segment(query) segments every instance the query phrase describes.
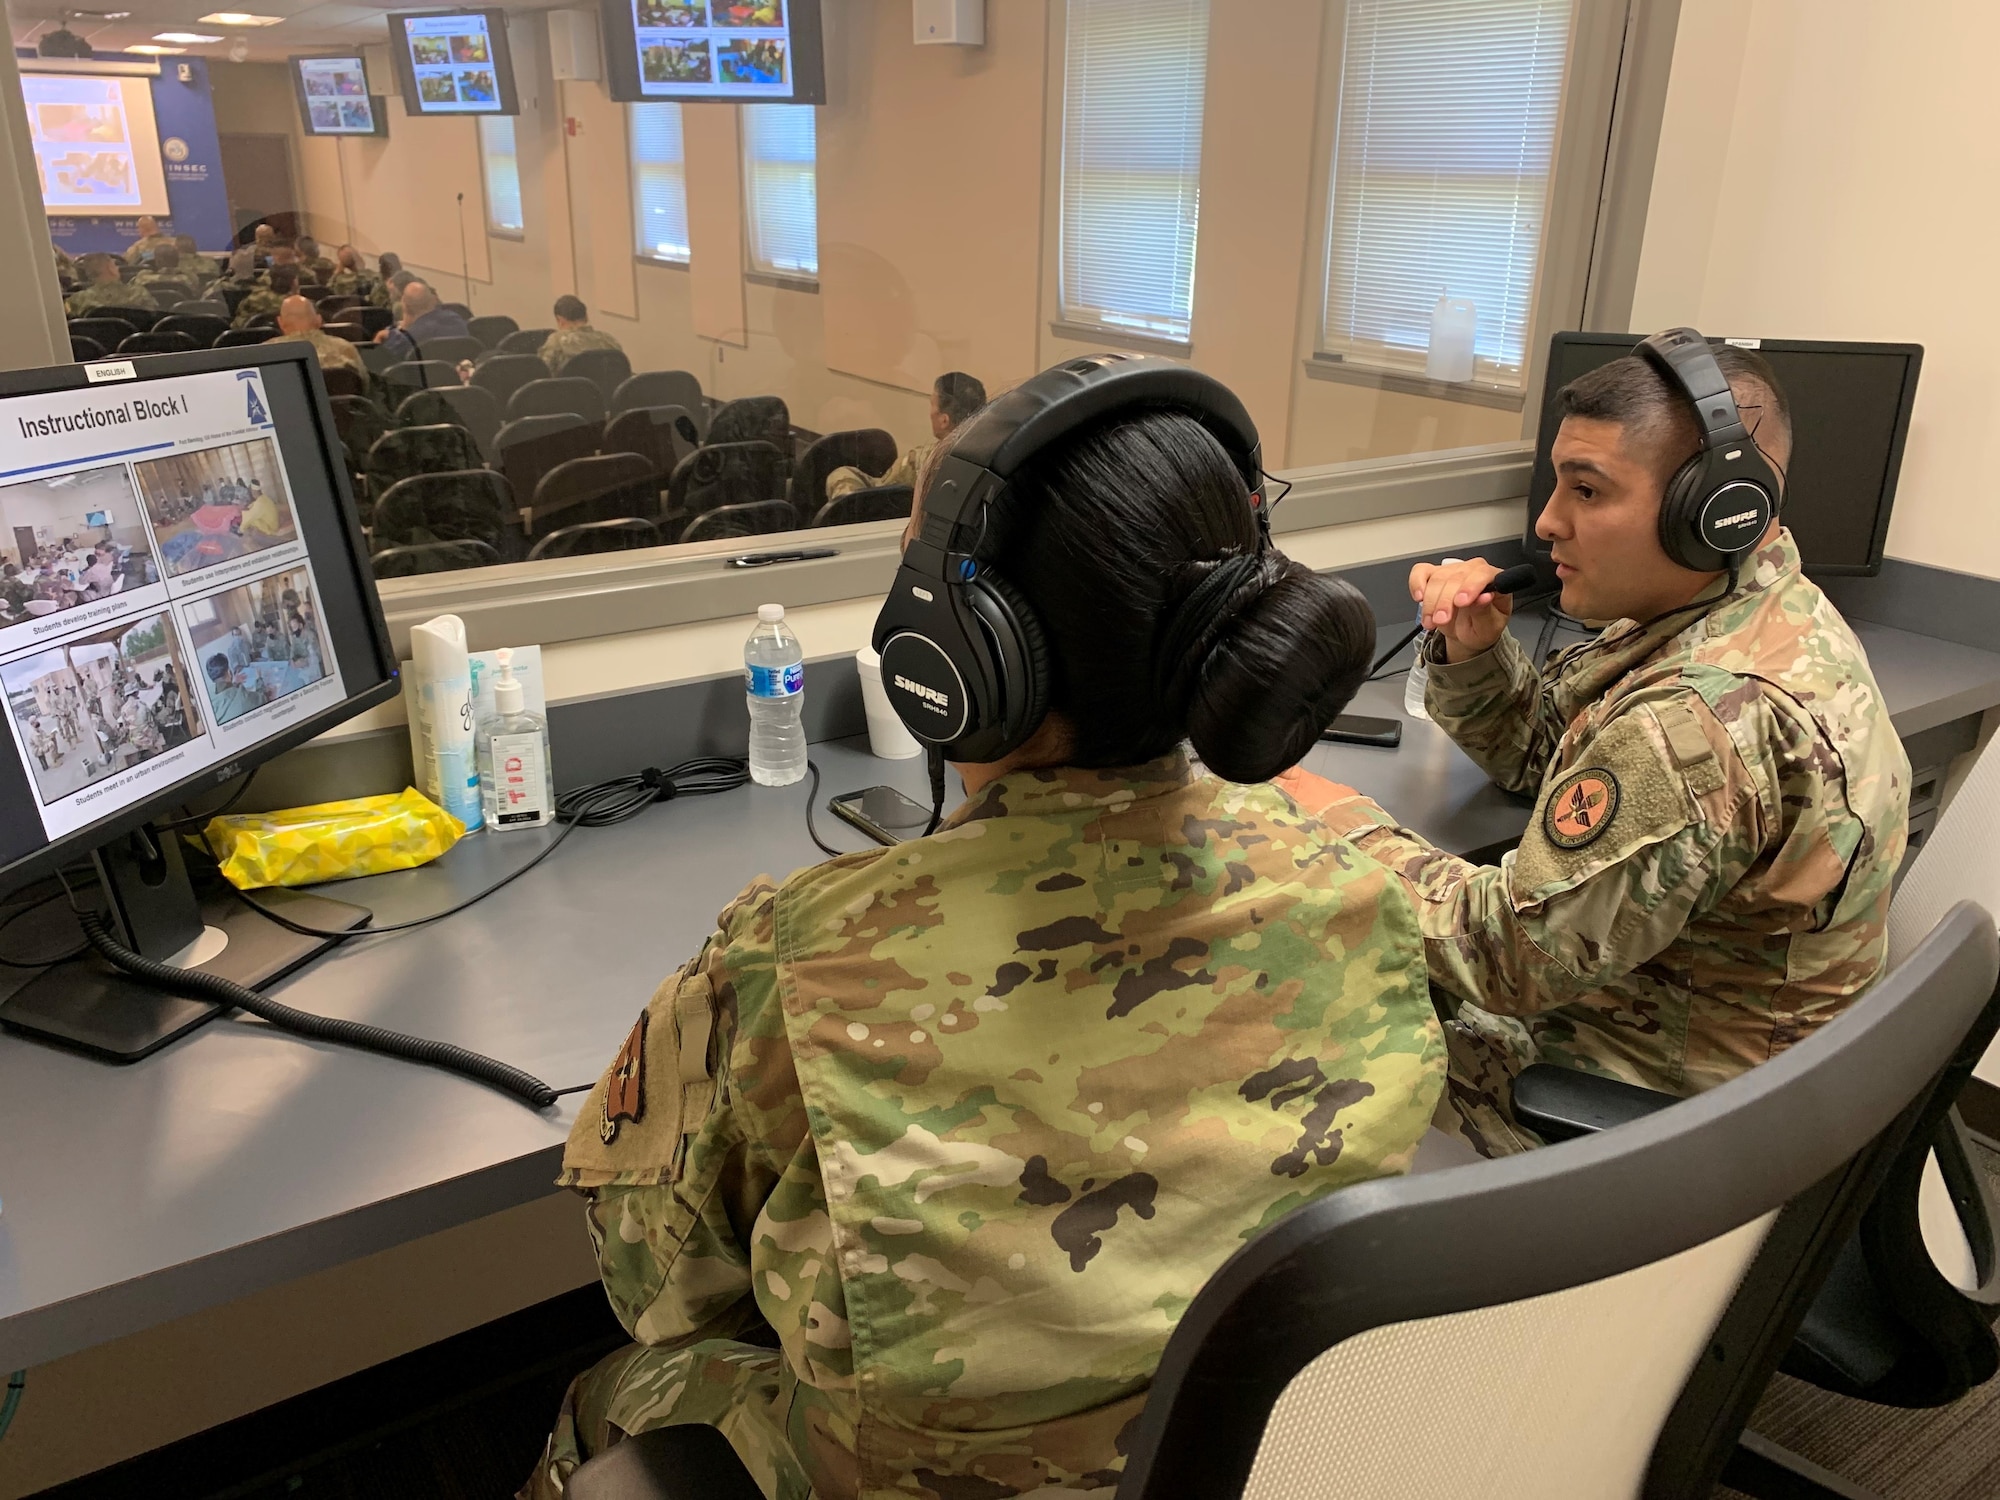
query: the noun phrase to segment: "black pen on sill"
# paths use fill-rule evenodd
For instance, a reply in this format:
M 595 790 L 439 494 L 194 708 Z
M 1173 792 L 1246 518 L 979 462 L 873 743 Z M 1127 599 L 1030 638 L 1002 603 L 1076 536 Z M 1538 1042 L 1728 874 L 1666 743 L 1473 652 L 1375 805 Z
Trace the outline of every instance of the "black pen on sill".
M 829 558 L 839 555 L 836 548 L 765 552 L 741 555 L 730 560 L 728 565 L 735 568 L 755 568 L 780 563 Z

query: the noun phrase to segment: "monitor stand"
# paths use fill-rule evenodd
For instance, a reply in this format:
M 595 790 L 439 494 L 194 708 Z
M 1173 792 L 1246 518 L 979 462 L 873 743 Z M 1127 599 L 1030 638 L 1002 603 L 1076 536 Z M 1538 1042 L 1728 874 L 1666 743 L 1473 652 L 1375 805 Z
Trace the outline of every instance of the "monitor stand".
M 290 932 L 219 888 L 199 899 L 189 877 L 178 838 L 149 824 L 94 851 L 92 857 L 117 935 L 125 944 L 149 958 L 215 973 L 255 990 L 298 967 L 336 940 Z M 79 960 L 46 969 L 0 1005 L 0 1026 L 119 1063 L 135 1062 L 191 1031 L 227 1008 L 217 1003 L 167 994 L 126 975 L 92 952 Z M 259 893 L 259 903 L 303 925 L 344 932 L 364 925 L 372 914 L 362 906 L 279 888 Z

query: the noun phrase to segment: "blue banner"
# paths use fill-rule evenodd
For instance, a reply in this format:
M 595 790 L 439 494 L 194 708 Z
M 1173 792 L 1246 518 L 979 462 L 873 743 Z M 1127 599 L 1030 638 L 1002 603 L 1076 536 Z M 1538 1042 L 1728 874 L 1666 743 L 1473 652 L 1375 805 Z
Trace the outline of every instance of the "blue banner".
M 170 211 L 162 223 L 163 233 L 192 235 L 201 251 L 222 253 L 232 248 L 232 232 L 207 64 L 200 58 L 164 58 L 158 75 L 149 79 Z M 47 219 L 54 244 L 72 256 L 98 250 L 122 253 L 138 238 L 135 215 L 106 217 L 59 215 Z M 31 64 L 36 54 L 30 49 L 16 49 L 18 59 Z

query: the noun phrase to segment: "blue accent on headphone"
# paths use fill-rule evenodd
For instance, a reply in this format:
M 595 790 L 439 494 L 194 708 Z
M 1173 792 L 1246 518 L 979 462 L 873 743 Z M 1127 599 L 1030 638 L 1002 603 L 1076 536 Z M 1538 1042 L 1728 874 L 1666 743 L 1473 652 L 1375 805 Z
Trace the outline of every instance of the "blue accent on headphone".
M 974 577 L 977 570 L 977 564 L 975 560 L 967 558 L 961 561 L 959 568 L 959 578 L 961 582 L 970 582 Z

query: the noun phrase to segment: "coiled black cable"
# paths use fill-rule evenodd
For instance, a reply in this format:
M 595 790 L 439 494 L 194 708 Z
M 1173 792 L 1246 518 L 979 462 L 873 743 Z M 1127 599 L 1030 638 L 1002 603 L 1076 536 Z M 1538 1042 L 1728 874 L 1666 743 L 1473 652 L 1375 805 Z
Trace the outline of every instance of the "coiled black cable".
M 655 802 L 671 800 L 678 796 L 703 795 L 737 789 L 750 780 L 746 761 L 712 756 L 694 758 L 665 771 L 650 767 L 634 775 L 612 779 L 558 794 L 555 814 L 560 822 L 586 827 L 603 827 L 627 820 Z

